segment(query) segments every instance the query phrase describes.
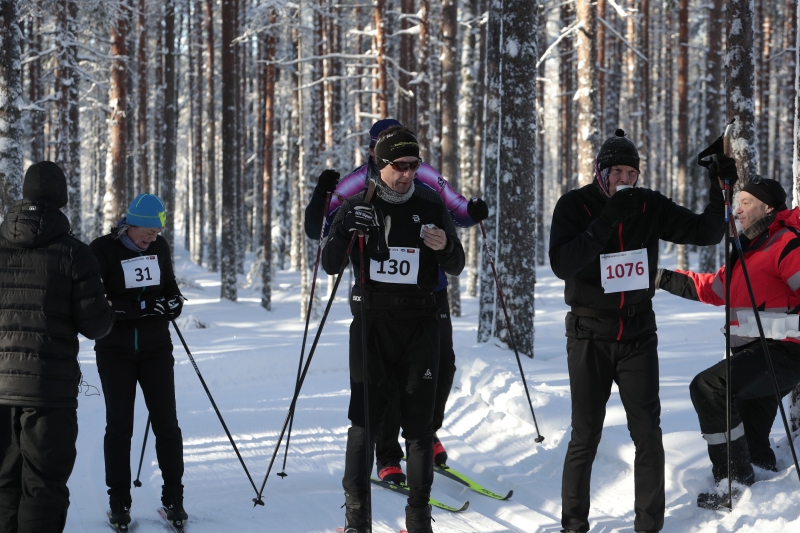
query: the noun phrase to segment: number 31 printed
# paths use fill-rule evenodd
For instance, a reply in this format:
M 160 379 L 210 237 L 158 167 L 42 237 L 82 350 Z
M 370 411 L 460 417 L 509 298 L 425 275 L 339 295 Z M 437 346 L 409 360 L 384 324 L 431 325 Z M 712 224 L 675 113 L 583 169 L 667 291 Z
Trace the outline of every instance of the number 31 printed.
M 149 267 L 145 267 L 144 269 L 140 268 L 135 268 L 136 277 L 136 281 L 139 282 L 146 280 L 150 281 L 152 280 Z M 146 272 L 146 277 L 145 275 Z
M 635 268 L 636 275 L 640 276 L 644 274 L 643 262 L 638 262 L 636 263 L 627 263 L 615 265 L 612 272 L 612 266 L 610 265 L 606 267 L 608 274 L 607 279 L 613 279 L 617 278 L 630 277 Z M 627 266 L 627 276 L 625 271 Z

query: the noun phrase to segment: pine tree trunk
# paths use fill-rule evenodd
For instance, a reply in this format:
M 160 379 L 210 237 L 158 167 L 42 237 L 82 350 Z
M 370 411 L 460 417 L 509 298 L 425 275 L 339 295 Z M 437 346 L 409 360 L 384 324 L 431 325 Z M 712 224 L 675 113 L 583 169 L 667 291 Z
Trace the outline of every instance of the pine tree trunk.
M 779 137 L 782 141 L 781 157 L 772 158 L 776 163 L 775 173 L 787 191 L 792 190 L 793 186 L 793 179 L 790 161 L 792 157 L 793 143 L 785 143 L 786 139 L 794 138 L 794 114 L 789 112 L 795 104 L 796 93 L 795 80 L 795 73 L 797 52 L 793 53 L 788 49 L 795 47 L 797 38 L 797 31 L 798 17 L 792 15 L 797 12 L 798 4 L 797 0 L 786 0 L 784 21 L 784 29 L 783 50 L 785 50 L 782 60 L 783 64 L 783 73 L 782 86 L 785 92 L 779 106 L 785 111 L 779 114 L 781 124 Z M 797 206 L 797 201 L 792 205 Z
M 23 157 L 22 138 L 23 132 L 19 102 L 22 102 L 21 35 L 18 23 L 18 11 L 17 0 L 0 0 L 0 21 L 10 21 L 0 33 L 0 122 L 3 126 L 0 130 L 0 222 L 4 218 L 9 206 L 21 198 Z
M 477 195 L 472 191 L 472 169 L 477 155 L 469 148 L 474 146 L 475 100 L 475 80 L 476 68 L 475 48 L 477 28 L 474 22 L 467 27 L 462 35 L 461 44 L 461 78 L 460 95 L 458 111 L 458 145 L 464 148 L 459 150 L 459 168 L 461 191 L 462 195 L 469 200 Z M 477 4 L 477 0 L 467 0 L 461 3 L 461 20 L 474 21 Z M 465 230 L 461 232 L 467 260 L 466 269 L 469 278 L 471 267 L 468 260 L 471 253 L 469 235 L 472 230 Z
M 29 133 L 30 137 L 30 154 L 32 162 L 37 162 L 43 159 L 45 140 L 44 142 L 43 113 L 39 111 L 30 111 Z M 42 74 L 41 61 L 31 61 L 28 66 L 29 83 L 28 90 L 29 102 L 34 103 L 39 101 L 43 92 L 41 80 Z M 29 20 L 27 38 L 29 50 L 34 51 L 42 50 L 42 36 L 40 26 L 40 19 L 36 14 L 32 14 Z M 4 216 L 1 211 L 0 216 Z
M 442 101 L 441 117 L 442 123 L 441 149 L 442 159 L 441 171 L 442 175 L 456 191 L 460 190 L 459 184 L 458 117 L 458 74 L 460 67 L 458 48 L 458 0 L 443 0 L 442 5 Z M 448 296 L 451 315 L 457 317 L 461 317 L 461 306 L 459 280 L 457 276 L 448 275 Z
M 150 175 L 148 161 L 148 118 L 147 113 L 148 95 L 147 42 L 146 6 L 145 0 L 138 0 L 138 9 L 137 29 L 138 35 L 137 52 L 138 91 L 136 125 L 137 123 L 138 164 L 140 181 L 139 186 L 141 192 L 146 193 L 150 191 Z
M 221 282 L 221 298 L 236 301 L 237 297 L 236 268 L 236 191 L 237 187 L 236 150 L 236 96 L 235 83 L 236 50 L 234 45 L 236 17 L 235 0 L 223 0 L 221 14 L 221 67 L 222 127 L 221 131 L 222 145 L 222 232 L 220 262 Z
M 432 146 L 430 146 L 432 139 L 431 114 L 429 56 L 430 26 L 429 22 L 430 4 L 429 0 L 420 0 L 418 12 L 420 16 L 419 31 L 419 45 L 418 76 L 419 82 L 417 86 L 418 94 L 417 103 L 419 120 L 418 124 L 417 135 L 420 146 L 420 158 L 425 161 L 431 161 Z
M 545 196 L 544 177 L 544 156 L 546 148 L 544 130 L 544 103 L 545 81 L 537 82 L 537 137 L 537 161 L 535 179 L 536 214 L 535 231 L 536 253 L 536 266 L 543 266 L 545 262 L 546 248 L 545 241 L 545 227 L 544 216 L 545 212 L 544 201 Z M 545 6 L 540 3 L 537 15 L 537 50 L 542 51 L 547 47 L 546 15 Z M 545 80 L 545 65 L 543 61 L 537 72 L 538 79 Z
M 572 152 L 572 132 L 574 128 L 572 116 L 573 102 L 574 68 L 573 70 L 574 45 L 571 38 L 564 38 L 560 44 L 560 65 L 559 72 L 560 94 L 560 124 L 558 129 L 560 145 L 560 197 L 574 186 L 573 174 L 574 158 Z M 562 27 L 567 27 L 574 19 L 574 7 L 567 2 L 561 5 L 560 18 Z
M 594 161 L 600 145 L 599 140 L 598 120 L 599 110 L 597 90 L 597 44 L 596 40 L 597 24 L 597 6 L 589 0 L 576 0 L 576 18 L 583 25 L 577 32 L 576 46 L 577 52 L 577 98 L 578 106 L 577 129 L 578 134 L 577 145 L 577 164 L 578 182 L 580 186 L 590 184 L 594 177 Z
M 495 253 L 496 266 L 509 316 L 513 322 L 514 336 L 512 340 L 499 303 L 495 301 L 495 288 L 490 269 L 484 267 L 481 281 L 480 316 L 478 340 L 485 343 L 495 332 L 504 343 L 513 342 L 521 353 L 533 358 L 534 318 L 533 285 L 536 281 L 534 236 L 527 225 L 516 223 L 520 220 L 535 220 L 535 189 L 529 184 L 536 171 L 537 114 L 535 105 L 529 104 L 536 99 L 536 84 L 529 81 L 535 79 L 538 56 L 535 28 L 538 14 L 538 1 L 514 0 L 492 0 L 489 13 L 487 61 L 488 77 L 486 165 L 486 194 L 489 199 L 490 213 L 485 225 Z
M 678 58 L 678 98 L 679 102 L 678 125 L 678 157 L 677 180 L 677 203 L 682 206 L 688 206 L 688 192 L 689 188 L 688 177 L 689 111 L 688 83 L 689 69 L 689 53 L 688 0 L 680 0 L 679 7 L 679 35 Z M 684 245 L 677 245 L 677 268 L 681 270 L 688 270 L 688 248 Z
M 727 52 L 726 57 L 727 115 L 729 119 L 735 119 L 732 135 L 732 156 L 737 162 L 738 180 L 737 189 L 741 188 L 754 175 L 758 173 L 758 155 L 754 109 L 755 105 L 755 93 L 753 36 L 753 18 L 752 3 L 748 0 L 728 0 L 726 7 L 727 11 Z
M 192 0 L 194 30 L 192 40 L 192 51 L 195 69 L 193 77 L 194 87 L 194 97 L 191 103 L 192 111 L 195 120 L 192 135 L 192 168 L 191 191 L 192 235 L 191 239 L 192 261 L 200 266 L 203 262 L 204 250 L 204 242 L 205 212 L 204 207 L 205 190 L 203 147 L 203 107 L 204 97 L 202 67 L 203 34 L 202 29 L 203 21 L 202 8 L 202 0 Z
M 159 3 L 159 10 L 156 15 L 157 19 L 155 23 L 156 42 L 155 57 L 155 94 L 154 103 L 153 130 L 152 148 L 153 160 L 151 167 L 152 171 L 152 177 L 150 185 L 150 193 L 161 195 L 162 182 L 164 167 L 165 129 L 163 110 L 165 106 L 164 93 L 164 32 L 162 26 L 161 19 L 164 15 L 162 7 Z
M 413 131 L 417 131 L 417 120 L 415 106 L 415 94 L 418 86 L 409 85 L 412 79 L 410 74 L 416 70 L 416 65 L 414 53 L 414 36 L 405 32 L 400 37 L 400 62 L 398 75 L 399 105 L 396 113 L 399 121 Z M 401 9 L 403 14 L 410 15 L 416 14 L 415 0 L 401 0 Z M 412 21 L 407 17 L 401 21 L 401 30 L 407 30 L 412 27 Z
M 206 132 L 206 157 L 205 162 L 207 191 L 206 202 L 206 211 L 208 215 L 207 246 L 207 265 L 210 272 L 217 272 L 219 265 L 219 256 L 217 246 L 217 233 L 218 225 L 216 187 L 216 127 L 214 69 L 214 55 L 215 51 L 214 34 L 214 0 L 206 0 L 205 21 L 206 39 L 206 102 L 207 106 L 206 115 L 207 119 Z
M 112 57 L 109 87 L 109 105 L 111 109 L 111 115 L 109 119 L 109 150 L 106 174 L 106 190 L 104 198 L 104 220 L 103 229 L 112 228 L 124 215 L 127 204 L 125 206 L 127 178 L 127 125 L 126 121 L 127 103 L 127 59 L 128 53 L 126 43 L 130 12 L 127 4 L 120 4 L 119 18 L 111 28 L 111 48 L 110 53 Z
M 769 107 L 771 71 L 776 62 L 771 61 L 772 47 L 772 27 L 774 4 L 770 1 L 761 0 L 761 16 L 756 19 L 757 23 L 761 21 L 761 49 L 756 49 L 756 54 L 760 59 L 760 67 L 757 71 L 757 96 L 759 103 L 760 115 L 757 119 L 757 132 L 759 160 L 763 162 L 759 171 L 763 174 L 767 175 L 767 163 L 770 159 L 769 126 L 771 113 Z
M 375 0 L 374 7 L 375 46 L 377 55 L 376 60 L 377 65 L 378 87 L 378 109 L 381 119 L 388 118 L 388 106 L 387 91 L 388 87 L 386 59 L 386 40 L 384 24 L 385 18 L 385 0 Z
M 262 240 L 261 244 L 263 257 L 262 270 L 262 289 L 261 306 L 271 311 L 272 254 L 272 240 L 271 236 L 272 222 L 273 145 L 275 134 L 274 114 L 276 69 L 274 64 L 268 63 L 265 70 L 264 121 L 264 151 L 262 175 L 262 199 L 263 203 L 262 212 Z M 269 33 L 266 38 L 266 60 L 270 62 L 275 60 L 277 40 L 273 33 Z M 273 25 L 277 21 L 277 14 L 273 10 L 270 15 L 270 20 Z

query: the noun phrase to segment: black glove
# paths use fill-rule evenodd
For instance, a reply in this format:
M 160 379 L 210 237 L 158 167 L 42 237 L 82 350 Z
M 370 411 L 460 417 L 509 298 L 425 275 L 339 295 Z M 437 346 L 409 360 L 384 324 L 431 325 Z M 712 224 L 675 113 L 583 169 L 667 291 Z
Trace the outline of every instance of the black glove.
M 320 175 L 318 179 L 317 189 L 324 194 L 330 192 L 334 191 L 341 175 L 337 171 L 330 169 L 325 169 Z
M 166 313 L 169 320 L 173 320 L 179 317 L 182 311 L 184 299 L 183 295 L 174 295 L 166 298 L 166 306 L 167 310 Z
M 609 200 L 599 216 L 599 218 L 611 226 L 613 226 L 617 223 L 623 222 L 640 211 L 640 196 L 638 188 L 629 188 L 615 193 Z
M 708 168 L 712 159 L 712 156 L 720 154 L 724 154 L 724 145 L 723 136 L 720 136 L 708 147 L 698 154 L 698 158 L 697 160 L 698 164 L 707 168 Z
M 488 209 L 488 205 L 482 199 L 478 198 L 472 198 L 467 205 L 467 211 L 469 215 L 476 223 L 486 219 L 489 213 Z
M 373 226 L 376 224 L 375 219 L 375 206 L 363 201 L 358 201 L 353 203 L 350 210 L 346 214 L 342 225 L 345 232 L 361 231 L 368 235 Z M 381 224 L 383 223 L 381 215 Z
M 390 258 L 390 251 L 387 244 L 385 221 L 382 212 L 378 206 L 374 206 L 374 224 L 369 232 L 369 236 L 367 240 L 367 247 L 370 253 L 370 258 L 376 261 L 388 261 Z
M 666 288 L 670 282 L 673 271 L 665 269 L 658 269 L 655 280 L 655 288 L 660 289 L 666 290 Z
M 166 312 L 164 297 L 150 297 L 144 299 L 139 302 L 140 308 L 139 318 L 148 317 L 163 316 Z
M 712 160 L 708 167 L 708 174 L 712 184 L 715 188 L 719 188 L 718 178 L 723 181 L 727 180 L 732 188 L 738 179 L 738 175 L 735 160 L 722 154 L 712 155 Z

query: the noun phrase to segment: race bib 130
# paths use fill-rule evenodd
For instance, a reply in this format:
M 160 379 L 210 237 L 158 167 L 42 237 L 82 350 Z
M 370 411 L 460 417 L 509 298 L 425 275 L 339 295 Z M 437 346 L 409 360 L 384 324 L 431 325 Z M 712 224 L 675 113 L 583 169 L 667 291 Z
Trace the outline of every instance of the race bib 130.
M 379 281 L 388 283 L 405 284 L 411 284 L 416 285 L 418 276 L 420 252 L 420 248 L 390 247 L 390 260 L 380 262 L 370 259 L 370 279 L 374 281 Z
M 649 287 L 649 274 L 647 249 L 640 249 L 617 253 L 600 255 L 601 280 L 604 291 L 608 293 L 646 289 Z

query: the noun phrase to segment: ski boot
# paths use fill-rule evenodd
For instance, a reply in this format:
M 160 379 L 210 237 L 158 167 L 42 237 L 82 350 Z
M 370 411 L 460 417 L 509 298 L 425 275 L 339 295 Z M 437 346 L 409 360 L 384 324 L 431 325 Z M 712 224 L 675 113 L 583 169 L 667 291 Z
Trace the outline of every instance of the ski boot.
M 432 520 L 431 515 L 431 505 L 426 505 L 422 507 L 405 506 L 406 516 L 406 528 L 409 533 L 433 533 L 431 525 Z
M 346 500 L 345 503 L 346 510 L 345 515 L 345 520 L 344 533 L 368 533 L 369 529 L 369 521 L 368 510 L 366 504 L 366 498 L 361 498 L 356 495 L 345 493 Z
M 183 527 L 185 521 L 188 519 L 188 515 L 185 511 L 183 505 L 183 496 L 166 496 L 162 498 L 162 502 L 166 520 L 179 528 Z
M 438 466 L 442 467 L 446 466 L 446 462 L 448 458 L 447 453 L 443 445 L 434 433 L 433 440 L 434 443 L 433 448 L 434 464 Z
M 406 476 L 399 463 L 391 463 L 393 464 L 382 465 L 378 464 L 378 477 L 383 481 L 396 484 L 402 484 L 406 482 Z
M 110 511 L 108 515 L 110 524 L 120 531 L 127 531 L 131 521 L 130 510 L 131 502 L 112 498 L 110 501 Z

